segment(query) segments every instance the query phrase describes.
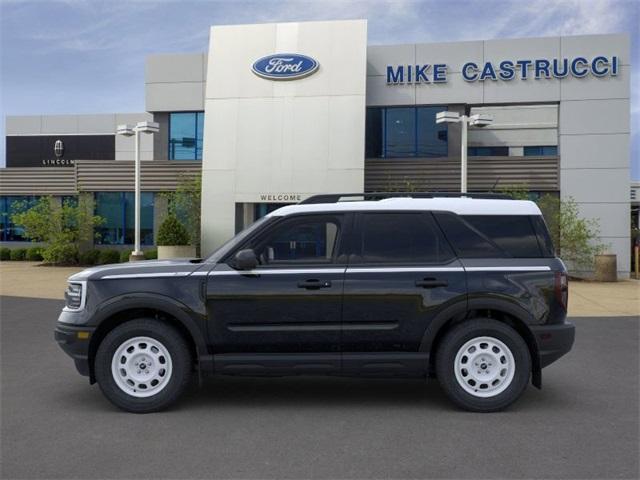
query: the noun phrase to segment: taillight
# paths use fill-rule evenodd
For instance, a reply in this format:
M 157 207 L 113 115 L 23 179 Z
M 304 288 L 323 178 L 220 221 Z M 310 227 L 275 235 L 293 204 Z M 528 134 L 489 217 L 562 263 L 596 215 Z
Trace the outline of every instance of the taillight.
M 564 272 L 556 272 L 555 277 L 555 293 L 557 301 L 561 304 L 564 309 L 567 310 L 568 302 L 568 275 Z

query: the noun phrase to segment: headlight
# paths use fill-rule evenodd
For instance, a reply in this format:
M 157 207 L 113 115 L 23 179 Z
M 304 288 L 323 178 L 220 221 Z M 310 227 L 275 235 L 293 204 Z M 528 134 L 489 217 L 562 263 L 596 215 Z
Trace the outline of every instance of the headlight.
M 85 282 L 69 282 L 67 288 L 65 292 L 65 304 L 66 308 L 73 310 L 78 310 L 84 308 L 84 303 L 86 292 L 86 286 Z

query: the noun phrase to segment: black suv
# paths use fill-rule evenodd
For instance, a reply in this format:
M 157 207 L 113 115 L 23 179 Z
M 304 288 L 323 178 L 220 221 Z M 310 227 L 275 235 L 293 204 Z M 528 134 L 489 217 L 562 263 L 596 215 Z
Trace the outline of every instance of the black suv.
M 541 369 L 568 352 L 574 341 L 574 326 L 567 322 L 567 271 L 556 255 L 540 211 L 533 202 L 480 196 L 396 195 L 360 194 L 360 201 L 346 195 L 312 197 L 301 204 L 280 208 L 251 225 L 204 260 L 150 261 L 91 268 L 70 277 L 65 304 L 56 327 L 55 338 L 74 361 L 79 372 L 98 384 L 108 399 L 122 409 L 140 413 L 160 410 L 176 401 L 195 374 L 274 376 L 311 374 L 386 377 L 436 377 L 451 400 L 464 409 L 486 412 L 503 409 L 521 396 L 530 379 L 538 389 L 541 385 Z

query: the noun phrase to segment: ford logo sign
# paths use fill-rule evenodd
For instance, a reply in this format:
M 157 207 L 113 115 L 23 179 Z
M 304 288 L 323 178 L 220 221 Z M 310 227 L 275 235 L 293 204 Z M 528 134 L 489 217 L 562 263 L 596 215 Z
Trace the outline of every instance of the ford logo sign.
M 252 65 L 252 71 L 258 76 L 266 79 L 277 80 L 292 80 L 306 77 L 316 72 L 319 66 L 317 61 L 307 56 L 298 54 L 275 54 L 260 58 Z

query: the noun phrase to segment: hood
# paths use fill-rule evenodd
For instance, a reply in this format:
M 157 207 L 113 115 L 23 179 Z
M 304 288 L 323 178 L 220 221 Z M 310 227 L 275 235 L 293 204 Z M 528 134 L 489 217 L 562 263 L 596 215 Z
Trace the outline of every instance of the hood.
M 109 279 L 124 278 L 130 275 L 140 275 L 152 277 L 155 274 L 161 274 L 181 276 L 187 276 L 203 266 L 200 259 L 187 259 L 154 260 L 105 265 L 88 268 L 69 277 L 69 281 L 79 281 Z

